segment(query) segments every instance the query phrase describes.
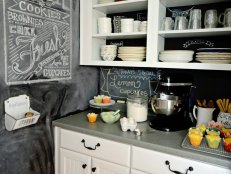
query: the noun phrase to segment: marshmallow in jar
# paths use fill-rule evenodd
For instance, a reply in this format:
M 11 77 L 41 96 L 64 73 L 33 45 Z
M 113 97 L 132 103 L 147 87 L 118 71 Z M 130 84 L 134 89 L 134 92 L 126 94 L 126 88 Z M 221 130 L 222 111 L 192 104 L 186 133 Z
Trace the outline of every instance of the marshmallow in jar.
M 128 118 L 132 118 L 137 122 L 142 122 L 147 120 L 148 110 L 148 97 L 146 96 L 141 95 L 137 94 L 131 94 L 133 95 L 128 95 L 127 102 L 127 116 Z

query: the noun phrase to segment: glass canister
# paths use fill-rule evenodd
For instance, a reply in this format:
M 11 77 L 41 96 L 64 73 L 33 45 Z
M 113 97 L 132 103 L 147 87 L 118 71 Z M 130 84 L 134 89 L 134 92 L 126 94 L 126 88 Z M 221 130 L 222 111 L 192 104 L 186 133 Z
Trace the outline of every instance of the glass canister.
M 147 120 L 148 110 L 148 97 L 146 96 L 141 95 L 137 94 L 129 94 L 127 100 L 127 116 L 128 118 L 132 118 L 137 122 L 142 122 Z

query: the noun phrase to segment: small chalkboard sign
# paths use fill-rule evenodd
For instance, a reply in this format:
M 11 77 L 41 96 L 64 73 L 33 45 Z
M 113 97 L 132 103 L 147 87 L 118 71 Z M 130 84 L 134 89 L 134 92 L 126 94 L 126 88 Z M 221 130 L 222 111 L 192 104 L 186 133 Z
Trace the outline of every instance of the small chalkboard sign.
M 114 68 L 101 68 L 100 83 L 100 93 L 106 95 L 108 95 L 114 98 L 125 99 L 129 93 L 130 94 L 138 93 L 142 95 L 149 96 L 153 95 L 153 90 L 154 92 L 157 85 L 157 80 L 160 72 L 156 70 L 137 69 L 127 68 L 116 68 L 112 67 Z
M 5 42 L 4 46 L 5 54 L 5 78 L 7 84 L 17 84 L 49 81 L 54 80 L 71 79 L 71 63 L 72 55 L 71 57 L 72 21 L 71 17 L 72 5 L 72 0 L 62 0 L 58 1 L 48 0 L 3 0 L 4 18 L 4 30 Z

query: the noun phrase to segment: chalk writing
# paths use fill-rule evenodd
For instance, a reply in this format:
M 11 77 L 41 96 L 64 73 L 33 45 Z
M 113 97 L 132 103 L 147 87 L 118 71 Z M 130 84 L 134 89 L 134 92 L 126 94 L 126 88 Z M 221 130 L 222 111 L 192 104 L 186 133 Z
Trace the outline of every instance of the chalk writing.
M 154 90 L 156 84 L 156 80 L 158 76 L 158 71 L 143 70 L 133 69 L 129 69 L 115 68 L 107 69 L 101 68 L 101 78 L 100 82 L 101 88 L 101 92 L 104 94 L 110 95 L 110 96 L 118 98 L 126 98 L 128 94 L 132 94 L 137 93 L 142 94 L 140 95 L 151 96 L 153 93 L 153 88 Z
M 72 23 L 71 18 L 71 0 L 65 0 L 65 2 L 61 0 L 52 1 L 50 0 L 45 1 L 43 0 L 4 0 L 4 7 L 5 15 L 4 17 L 5 39 L 6 79 L 7 84 L 14 84 L 29 83 L 45 81 L 68 79 L 71 79 L 71 33 L 71 27 Z
M 208 40 L 197 39 L 195 40 L 190 40 L 184 43 L 183 46 L 185 48 L 187 48 L 192 45 L 206 45 L 210 47 L 214 47 L 214 43 Z

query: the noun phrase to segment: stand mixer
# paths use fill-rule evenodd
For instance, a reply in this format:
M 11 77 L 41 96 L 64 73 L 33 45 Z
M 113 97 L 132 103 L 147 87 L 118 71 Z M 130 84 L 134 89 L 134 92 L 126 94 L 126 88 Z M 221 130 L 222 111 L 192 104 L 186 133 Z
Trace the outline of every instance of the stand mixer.
M 150 126 L 154 129 L 165 131 L 175 131 L 180 130 L 187 129 L 193 125 L 193 120 L 191 112 L 190 113 L 191 107 L 191 101 L 190 94 L 193 81 L 192 77 L 190 75 L 182 74 L 164 74 L 161 78 L 159 82 L 158 91 L 151 99 L 151 106 L 155 116 L 151 116 L 150 121 Z

